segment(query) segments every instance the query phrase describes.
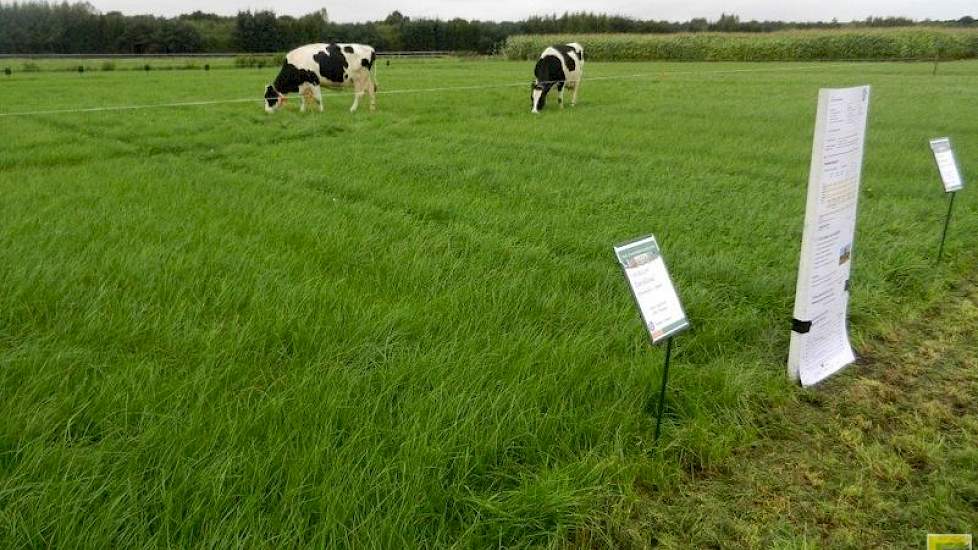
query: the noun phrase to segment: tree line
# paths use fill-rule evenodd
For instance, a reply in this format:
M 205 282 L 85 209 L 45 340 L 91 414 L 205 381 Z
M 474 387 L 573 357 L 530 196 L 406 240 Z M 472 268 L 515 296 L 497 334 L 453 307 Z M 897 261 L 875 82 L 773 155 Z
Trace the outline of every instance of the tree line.
M 282 52 L 303 43 L 340 41 L 368 43 L 383 51 L 403 50 L 495 53 L 508 36 L 516 34 L 595 33 L 764 32 L 791 29 L 931 25 L 978 26 L 978 22 L 970 16 L 951 21 L 918 21 L 897 17 L 872 17 L 856 23 L 827 22 L 803 23 L 772 21 L 742 21 L 735 15 L 725 14 L 715 21 L 699 18 L 683 22 L 658 21 L 590 13 L 579 13 L 534 17 L 515 22 L 495 22 L 459 19 L 413 19 L 395 11 L 383 20 L 363 23 L 339 23 L 331 22 L 325 9 L 299 17 L 276 14 L 270 11 L 243 11 L 234 16 L 222 16 L 199 11 L 170 18 L 147 15 L 125 15 L 116 11 L 102 13 L 89 3 L 14 2 L 0 5 L 0 53 L 11 54 L 41 53 L 104 53 L 127 54 L 172 53 Z

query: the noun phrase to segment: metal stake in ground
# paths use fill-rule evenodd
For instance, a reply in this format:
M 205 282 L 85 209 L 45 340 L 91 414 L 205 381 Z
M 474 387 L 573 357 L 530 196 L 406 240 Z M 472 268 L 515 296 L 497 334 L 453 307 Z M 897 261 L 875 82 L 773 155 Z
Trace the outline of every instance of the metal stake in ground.
M 663 374 L 660 391 L 655 432 L 654 439 L 654 443 L 657 443 L 661 432 L 661 423 L 664 410 L 666 392 L 671 354 L 673 340 L 670 336 L 667 340 L 666 352 L 664 362 Z
M 942 258 L 947 234 L 952 214 L 955 196 L 957 192 L 963 188 L 963 182 L 949 137 L 930 139 L 930 148 L 932 149 L 937 167 L 940 174 L 945 193 L 950 195 L 947 213 L 943 229 L 936 263 L 940 263 Z
M 951 219 L 955 196 L 956 196 L 957 192 L 949 192 L 950 196 L 947 213 L 940 243 L 938 256 L 937 257 L 937 261 L 939 264 L 942 258 L 945 245 L 946 237 L 949 225 Z
M 673 337 L 690 326 L 670 277 L 655 237 L 650 235 L 614 247 L 615 253 L 627 279 L 652 345 L 656 345 L 665 340 L 667 345 L 658 405 L 657 418 L 654 438 L 657 443 L 661 433 L 661 425 L 664 408 Z

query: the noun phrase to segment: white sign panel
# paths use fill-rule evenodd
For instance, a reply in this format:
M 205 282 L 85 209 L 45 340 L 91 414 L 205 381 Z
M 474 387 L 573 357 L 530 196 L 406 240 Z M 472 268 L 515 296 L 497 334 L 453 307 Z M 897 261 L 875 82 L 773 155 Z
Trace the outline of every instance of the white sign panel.
M 614 247 L 616 256 L 624 271 L 629 283 L 642 317 L 653 343 L 657 343 L 687 328 L 689 324 L 667 270 L 654 236 L 650 236 Z
M 788 365 L 789 375 L 804 386 L 814 385 L 856 360 L 847 333 L 847 316 L 850 271 L 870 93 L 869 85 L 845 89 L 820 89 L 808 190 L 806 212 L 797 285 Z
M 951 144 L 950 139 L 945 137 L 931 140 L 930 145 L 934 155 L 942 180 L 945 190 L 948 193 L 957 191 L 963 188 L 963 182 L 956 162 Z

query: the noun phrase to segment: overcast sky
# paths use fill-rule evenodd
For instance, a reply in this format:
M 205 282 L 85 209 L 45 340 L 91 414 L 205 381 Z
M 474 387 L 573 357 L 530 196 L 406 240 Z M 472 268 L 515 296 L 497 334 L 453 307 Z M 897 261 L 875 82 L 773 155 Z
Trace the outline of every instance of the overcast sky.
M 974 0 L 803 0 L 661 0 L 657 1 L 625 0 L 346 0 L 333 1 L 301 0 L 212 0 L 204 2 L 191 0 L 144 1 L 126 0 L 89 0 L 102 12 L 117 10 L 129 14 L 150 13 L 169 16 L 200 10 L 222 14 L 230 14 L 249 9 L 270 9 L 279 14 L 302 15 L 325 7 L 333 21 L 346 22 L 383 19 L 391 11 L 398 10 L 408 16 L 448 19 L 456 17 L 486 20 L 519 20 L 531 15 L 558 14 L 568 11 L 587 11 L 623 15 L 645 19 L 681 21 L 696 17 L 715 19 L 722 13 L 734 13 L 744 19 L 805 21 L 838 19 L 842 21 L 864 19 L 868 16 L 904 16 L 916 19 L 956 19 L 966 15 L 978 16 L 978 3 Z

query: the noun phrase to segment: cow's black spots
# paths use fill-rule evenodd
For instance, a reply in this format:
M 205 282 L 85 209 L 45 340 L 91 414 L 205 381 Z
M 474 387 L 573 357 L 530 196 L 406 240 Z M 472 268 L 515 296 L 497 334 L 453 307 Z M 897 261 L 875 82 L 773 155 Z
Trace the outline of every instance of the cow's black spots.
M 317 85 L 320 83 L 319 77 L 312 71 L 298 68 L 286 61 L 275 80 L 273 84 L 274 90 L 281 94 L 285 94 L 297 92 L 301 84 L 306 83 Z
M 574 71 L 576 67 L 576 63 L 574 59 L 569 53 L 574 52 L 576 56 L 577 52 L 573 47 L 567 45 L 555 45 L 551 46 L 558 51 L 561 55 L 568 70 L 569 71 Z
M 346 69 L 349 67 L 347 61 L 340 48 L 334 44 L 330 44 L 325 51 L 321 51 L 312 57 L 318 64 L 320 68 L 320 74 L 328 80 L 335 83 L 343 83 L 346 79 Z
M 354 48 L 348 45 L 343 47 L 343 51 L 350 54 L 354 53 Z

